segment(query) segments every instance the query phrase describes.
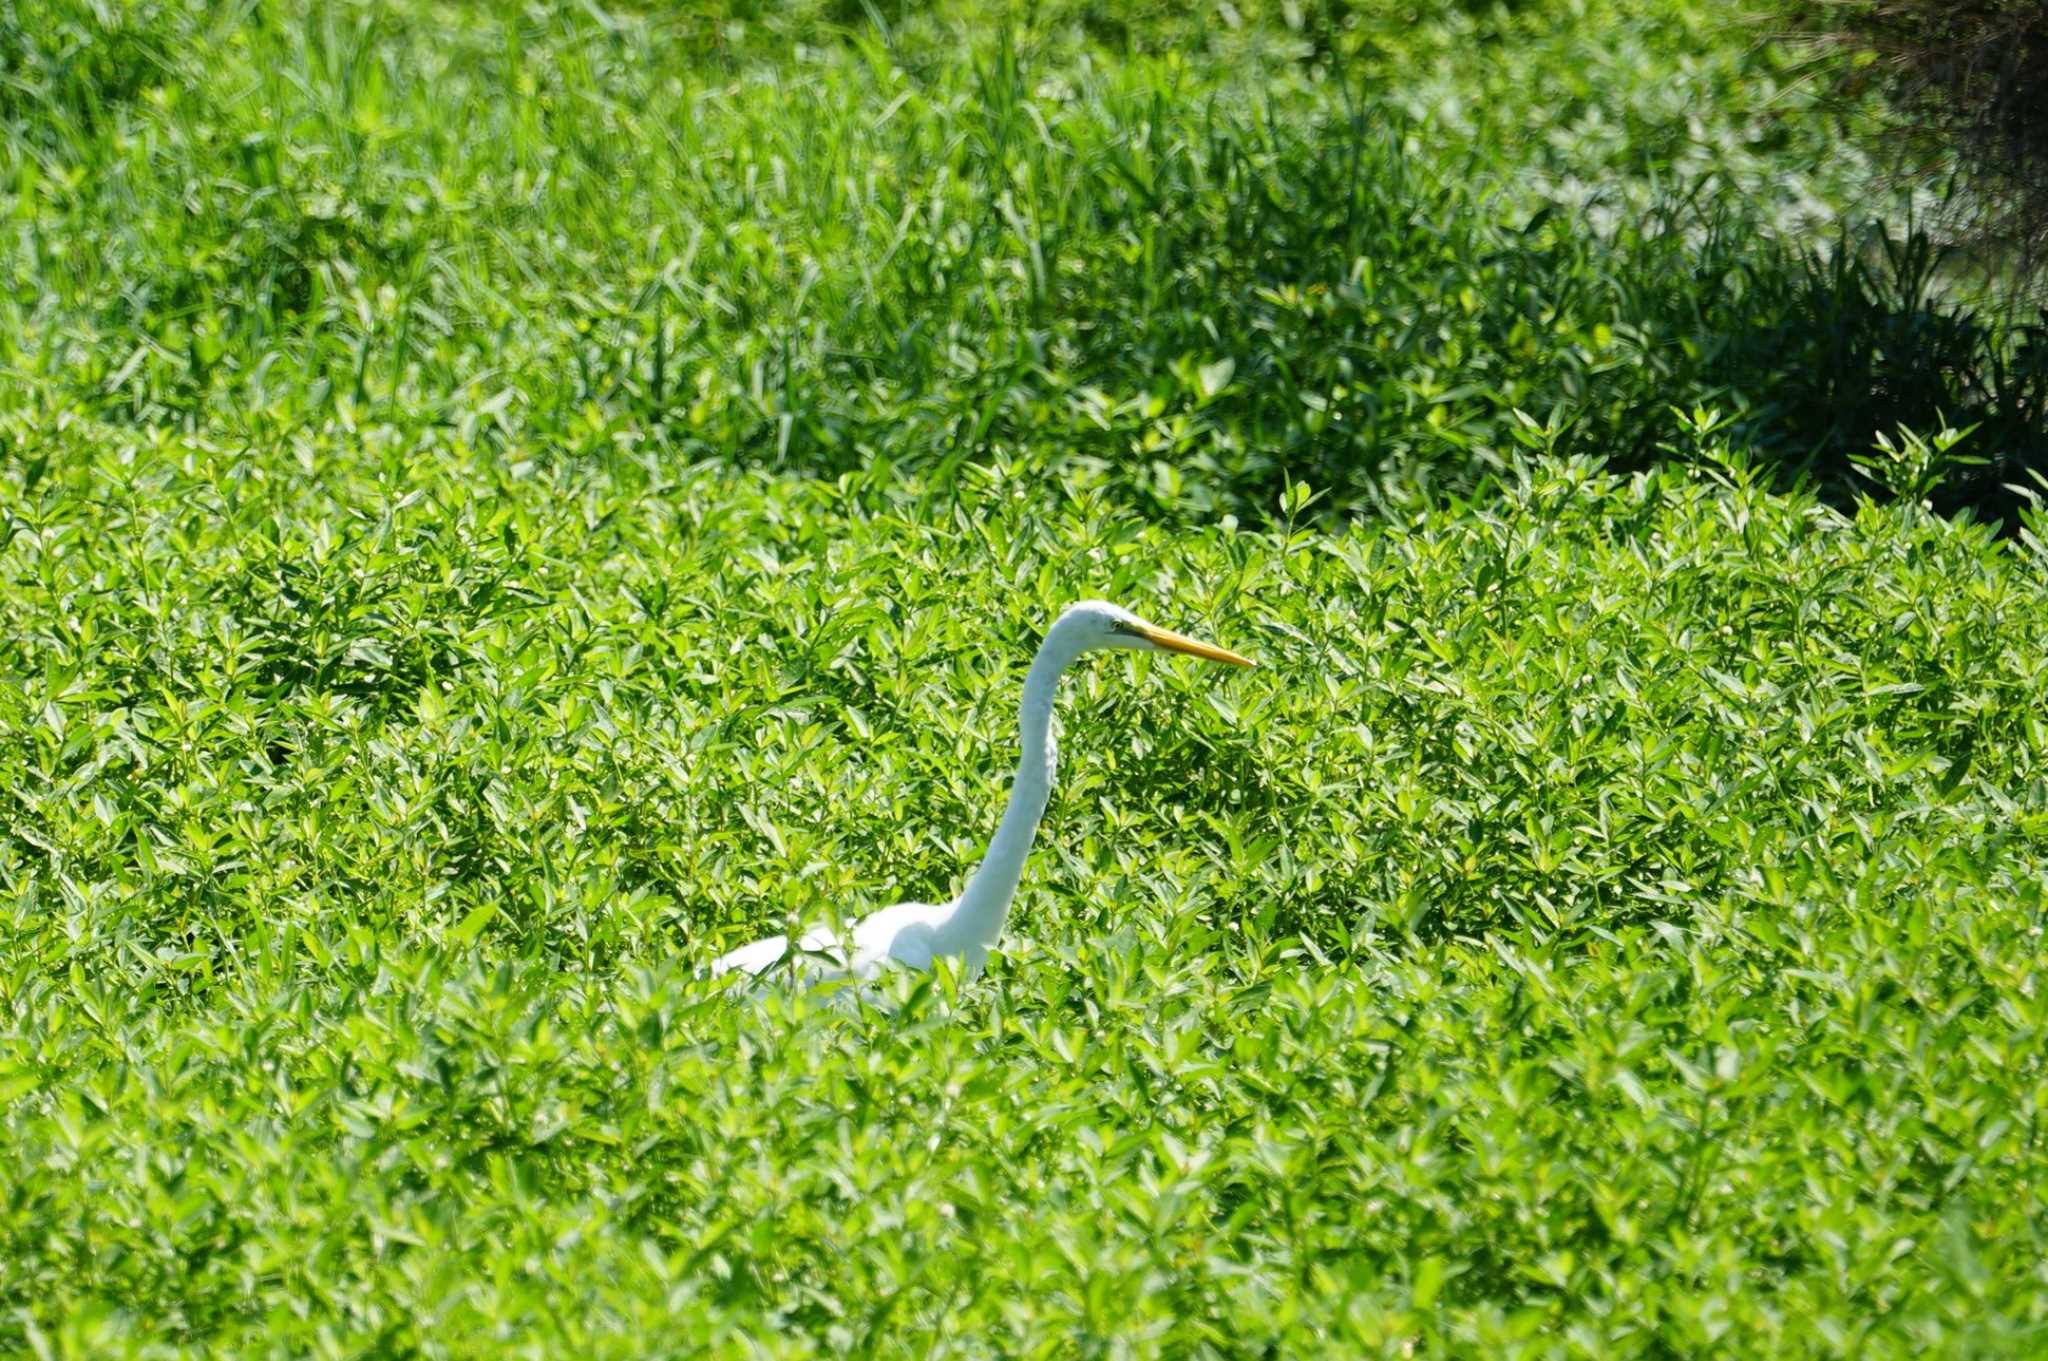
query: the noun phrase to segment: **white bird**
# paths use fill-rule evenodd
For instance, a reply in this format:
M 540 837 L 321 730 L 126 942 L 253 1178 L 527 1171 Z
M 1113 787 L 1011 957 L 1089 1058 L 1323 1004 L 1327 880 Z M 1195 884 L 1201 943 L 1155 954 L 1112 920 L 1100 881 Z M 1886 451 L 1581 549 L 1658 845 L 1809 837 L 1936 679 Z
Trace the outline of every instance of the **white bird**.
M 1027 674 L 1020 707 L 1021 757 L 1007 808 L 982 862 L 958 897 L 945 904 L 904 903 L 884 908 L 858 921 L 844 936 L 829 924 L 806 933 L 793 952 L 785 935 L 770 936 L 725 953 L 711 967 L 715 976 L 736 971 L 759 976 L 793 955 L 792 971 L 809 983 L 841 978 L 872 979 L 889 960 L 921 970 L 940 957 L 959 957 L 970 975 L 978 971 L 1004 928 L 1024 862 L 1047 803 L 1055 768 L 1055 744 L 1051 729 L 1055 687 L 1063 671 L 1085 652 L 1111 648 L 1175 652 L 1240 666 L 1254 665 L 1244 656 L 1153 625 L 1117 605 L 1093 600 L 1069 607 L 1048 631 Z

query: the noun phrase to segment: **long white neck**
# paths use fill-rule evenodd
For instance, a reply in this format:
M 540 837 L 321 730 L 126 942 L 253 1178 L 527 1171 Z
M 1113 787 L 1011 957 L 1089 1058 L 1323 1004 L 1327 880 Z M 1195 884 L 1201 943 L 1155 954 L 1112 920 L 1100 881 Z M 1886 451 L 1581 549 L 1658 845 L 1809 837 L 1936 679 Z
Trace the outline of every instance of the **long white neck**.
M 1059 676 L 1078 653 L 1060 640 L 1057 630 L 1046 637 L 1026 677 L 1020 709 L 1021 757 L 1008 805 L 984 859 L 964 888 L 950 926 L 961 938 L 985 948 L 993 944 L 1002 931 L 1029 850 L 1049 797 L 1057 758 L 1051 729 L 1054 696 Z

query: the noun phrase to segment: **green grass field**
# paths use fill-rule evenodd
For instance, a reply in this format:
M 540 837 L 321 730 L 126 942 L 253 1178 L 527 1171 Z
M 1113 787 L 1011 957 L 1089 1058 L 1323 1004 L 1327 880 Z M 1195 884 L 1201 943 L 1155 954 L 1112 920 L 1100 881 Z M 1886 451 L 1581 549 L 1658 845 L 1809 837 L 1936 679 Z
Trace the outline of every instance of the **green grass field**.
M 1789 57 L 1701 6 L 1622 0 L 1517 7 L 1058 3 L 998 25 L 946 4 L 651 7 L 11 0 L 0 26 L 0 1354 L 45 1357 L 2036 1357 L 2048 1352 L 2048 521 L 2007 486 L 2042 464 L 2043 347 L 1914 225 L 1917 206 L 1862 153 L 1871 112 L 1825 112 Z M 982 978 L 895 976 L 887 1012 L 777 990 L 742 999 L 696 970 L 759 933 L 956 891 L 1001 811 L 1023 664 L 1061 606 L 1092 595 L 1257 656 L 1252 673 L 1111 655 L 1080 665 L 1062 691 L 1062 775 L 1003 951 Z

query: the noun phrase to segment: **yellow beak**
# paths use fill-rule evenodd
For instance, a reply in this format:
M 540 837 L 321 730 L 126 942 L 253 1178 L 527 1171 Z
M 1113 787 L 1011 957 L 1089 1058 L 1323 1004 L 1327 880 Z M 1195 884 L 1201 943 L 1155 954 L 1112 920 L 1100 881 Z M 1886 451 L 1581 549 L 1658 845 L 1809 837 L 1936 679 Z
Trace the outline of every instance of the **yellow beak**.
M 1156 647 L 1213 661 L 1246 667 L 1256 666 L 1252 660 L 1229 650 L 1167 630 L 1148 625 L 1139 627 L 1139 633 Z

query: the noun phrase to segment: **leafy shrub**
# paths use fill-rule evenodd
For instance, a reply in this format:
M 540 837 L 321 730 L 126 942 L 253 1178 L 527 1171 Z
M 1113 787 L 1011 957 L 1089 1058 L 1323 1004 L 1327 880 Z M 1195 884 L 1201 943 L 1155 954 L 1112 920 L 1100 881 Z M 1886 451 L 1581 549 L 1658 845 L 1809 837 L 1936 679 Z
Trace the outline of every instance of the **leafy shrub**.
M 1700 420 L 1670 434 L 1695 466 L 1617 478 L 1572 461 L 1518 467 L 1474 503 L 1382 525 L 1173 533 L 1118 512 L 1098 485 L 997 466 L 929 484 L 622 468 L 618 479 L 508 451 L 420 450 L 397 483 L 358 463 L 256 459 L 81 427 L 35 483 L 7 478 L 0 627 L 0 1138 L 0 1339 L 64 1355 L 345 1350 L 457 1355 L 645 1355 L 649 1339 L 772 1338 L 783 1353 L 1032 1350 L 1075 1337 L 1166 1354 L 1319 1346 L 1540 1354 L 1566 1332 L 1588 1353 L 1697 1352 L 1739 1325 L 1746 1355 L 1922 1353 L 2025 1354 L 2048 1298 L 2037 1241 L 2041 885 L 2048 867 L 2048 551 L 1899 505 L 1854 516 L 1767 492 Z M 1007 767 L 1017 672 L 1056 606 L 1097 589 L 1256 652 L 1264 667 L 1226 680 L 1164 661 L 1102 659 L 1067 685 L 1063 776 L 1004 959 L 972 989 L 920 984 L 894 1020 L 789 1000 L 737 1007 L 689 969 L 770 924 L 950 892 L 988 831 Z

